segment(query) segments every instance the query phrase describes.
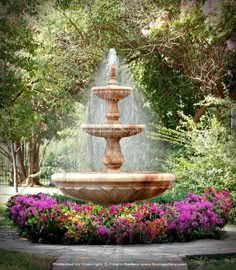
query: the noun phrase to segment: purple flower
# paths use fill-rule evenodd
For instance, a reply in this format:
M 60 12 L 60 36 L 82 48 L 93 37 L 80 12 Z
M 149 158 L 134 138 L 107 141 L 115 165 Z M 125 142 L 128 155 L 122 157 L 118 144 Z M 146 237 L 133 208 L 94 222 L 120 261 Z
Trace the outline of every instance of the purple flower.
M 74 203 L 73 208 L 75 211 L 79 211 L 80 210 L 80 206 L 76 203 Z
M 65 205 L 68 207 L 70 207 L 71 203 L 69 200 L 65 200 L 64 202 L 64 206 Z
M 22 195 L 14 197 L 8 203 L 11 217 L 21 230 L 31 228 L 34 233 L 40 235 L 42 227 L 45 233 L 53 228 L 53 232 L 58 229 L 66 231 L 64 236 L 70 235 L 76 241 L 85 241 L 93 234 L 103 240 L 108 237 L 115 243 L 131 243 L 140 241 L 144 242 L 151 238 L 159 239 L 171 235 L 176 237 L 176 240 L 184 241 L 196 237 L 206 236 L 222 228 L 227 221 L 232 202 L 230 198 L 230 194 L 226 191 L 217 192 L 214 188 L 208 188 L 205 193 L 200 196 L 193 193 L 189 193 L 185 200 L 162 204 L 147 202 L 140 204 L 131 203 L 119 205 L 114 205 L 109 208 L 98 207 L 92 204 L 79 205 L 70 201 L 61 202 L 42 193 L 35 195 Z M 83 222 L 78 225 L 78 215 L 84 217 Z
M 171 224 L 170 222 L 169 229 L 171 230 L 176 229 L 176 224 L 177 223 L 173 222 Z
M 186 198 L 187 201 L 192 202 L 199 202 L 201 200 L 201 196 L 197 195 L 193 193 L 189 193 Z
M 158 208 L 157 204 L 152 204 L 150 209 L 151 211 L 151 212 L 156 214 L 158 212 Z
M 117 205 L 112 205 L 109 210 L 110 215 L 111 214 L 114 214 L 118 212 L 119 208 Z
M 180 215 L 179 220 L 182 222 L 187 222 L 188 221 L 190 217 L 190 213 L 188 212 L 184 212 Z
M 191 224 L 193 228 L 199 227 L 198 226 L 198 222 L 194 221 L 195 222 L 191 222 L 193 223 Z
M 104 225 L 100 225 L 97 229 L 98 234 L 103 235 L 108 235 L 109 233 L 109 229 Z

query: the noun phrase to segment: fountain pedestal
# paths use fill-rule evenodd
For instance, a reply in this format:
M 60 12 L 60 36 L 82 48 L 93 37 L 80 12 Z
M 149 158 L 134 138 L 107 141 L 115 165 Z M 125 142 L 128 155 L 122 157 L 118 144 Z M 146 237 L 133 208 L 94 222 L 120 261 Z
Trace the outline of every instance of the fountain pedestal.
M 106 144 L 105 153 L 103 158 L 103 162 L 107 169 L 107 171 L 114 171 L 119 170 L 122 165 L 124 161 L 124 158 L 121 150 L 120 141 L 121 138 L 106 138 Z
M 118 105 L 118 101 L 126 97 L 132 93 L 132 88 L 116 85 L 116 67 L 113 63 L 110 68 L 110 79 L 108 85 L 103 87 L 93 87 L 92 91 L 94 95 L 108 102 L 108 110 L 106 116 L 106 123 L 98 125 L 91 124 L 87 125 L 82 125 L 82 129 L 90 135 L 105 138 L 106 142 L 106 146 L 103 161 L 106 168 L 105 172 L 90 173 L 86 172 L 63 173 L 59 173 L 52 175 L 52 181 L 64 194 L 74 198 L 89 201 L 98 202 L 105 205 L 117 204 L 139 200 L 143 200 L 154 197 L 160 194 L 171 187 L 176 178 L 174 174 L 155 172 L 122 172 L 120 169 L 124 161 L 124 159 L 119 141 L 124 137 L 133 136 L 143 131 L 146 125 L 126 124 L 120 124 L 119 120 L 120 116 Z

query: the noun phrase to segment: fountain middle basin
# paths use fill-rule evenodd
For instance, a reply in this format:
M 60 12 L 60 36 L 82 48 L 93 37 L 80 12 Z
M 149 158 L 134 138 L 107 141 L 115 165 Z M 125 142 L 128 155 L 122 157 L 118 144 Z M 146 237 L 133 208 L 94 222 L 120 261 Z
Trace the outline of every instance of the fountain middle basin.
M 112 172 L 79 172 L 57 173 L 52 176 L 52 180 L 61 191 L 64 194 L 76 199 L 78 199 L 100 203 L 104 205 L 120 204 L 122 203 L 143 200 L 154 197 L 162 193 L 167 189 L 171 188 L 173 183 L 176 175 L 169 173 L 137 171 L 119 172 L 116 171 Z
M 143 131 L 145 127 L 145 125 L 140 125 L 142 124 L 137 125 L 127 124 L 85 124 L 80 126 L 82 127 L 81 128 L 89 134 L 93 136 L 107 138 L 121 138 L 126 137 L 133 136 Z

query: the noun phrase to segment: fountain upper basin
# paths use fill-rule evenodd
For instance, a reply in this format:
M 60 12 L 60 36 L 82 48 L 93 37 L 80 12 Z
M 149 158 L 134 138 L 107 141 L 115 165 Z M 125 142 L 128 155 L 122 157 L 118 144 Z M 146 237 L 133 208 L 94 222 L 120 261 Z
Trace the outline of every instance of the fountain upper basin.
M 62 192 L 64 194 L 76 199 L 81 199 L 81 200 L 97 202 L 106 205 L 118 204 L 128 202 L 130 202 L 152 198 L 162 193 L 167 189 L 171 188 L 176 178 L 175 174 L 156 172 L 142 172 L 138 171 L 130 172 L 123 172 L 118 171 L 114 172 L 81 172 L 57 173 L 52 175 L 52 181 Z
M 119 138 L 132 136 L 137 134 L 141 132 L 145 129 L 145 125 L 125 124 L 83 124 L 85 125 L 81 125 L 81 128 L 89 134 L 97 137 L 112 138 Z
M 124 98 L 130 95 L 132 91 L 132 88 L 130 87 L 114 85 L 106 85 L 108 86 L 94 87 L 92 88 L 92 92 L 98 97 L 102 99 L 109 100 L 119 100 Z

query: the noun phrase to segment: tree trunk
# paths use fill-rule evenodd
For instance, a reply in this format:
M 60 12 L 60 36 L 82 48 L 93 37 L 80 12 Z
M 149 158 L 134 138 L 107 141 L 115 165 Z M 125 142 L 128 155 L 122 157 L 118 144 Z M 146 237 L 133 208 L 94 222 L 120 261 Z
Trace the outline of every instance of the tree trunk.
M 17 172 L 19 177 L 20 183 L 24 183 L 26 181 L 27 175 L 27 171 L 26 167 L 24 153 L 25 155 L 25 148 L 23 143 L 21 142 L 17 142 L 16 145 L 17 150 L 16 155 Z
M 18 188 L 17 173 L 16 159 L 16 155 L 15 150 L 14 143 L 11 143 L 11 147 L 12 161 L 13 177 L 13 181 L 16 194 L 17 192 L 18 194 Z
M 193 119 L 195 123 L 198 123 L 200 119 L 203 115 L 207 109 L 208 107 L 209 106 L 205 106 L 203 105 L 195 114 Z
M 29 142 L 29 147 L 28 152 L 29 162 L 28 179 L 27 184 L 29 184 L 31 186 L 37 185 L 41 185 L 39 181 L 39 176 L 38 176 L 40 169 L 39 162 L 40 164 L 39 155 L 40 145 L 40 141 L 39 137 L 35 135 L 34 137 L 33 135 Z

